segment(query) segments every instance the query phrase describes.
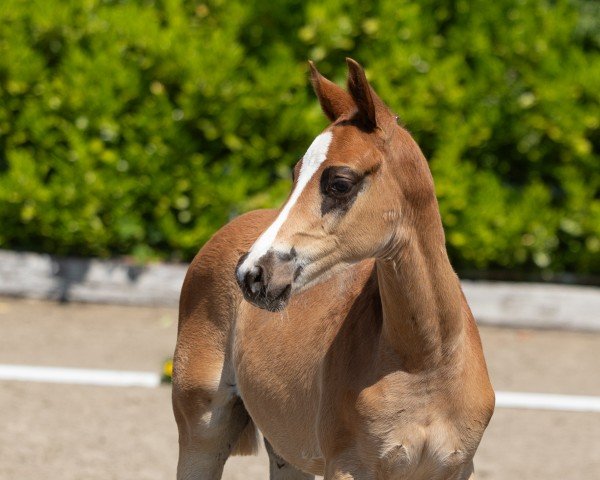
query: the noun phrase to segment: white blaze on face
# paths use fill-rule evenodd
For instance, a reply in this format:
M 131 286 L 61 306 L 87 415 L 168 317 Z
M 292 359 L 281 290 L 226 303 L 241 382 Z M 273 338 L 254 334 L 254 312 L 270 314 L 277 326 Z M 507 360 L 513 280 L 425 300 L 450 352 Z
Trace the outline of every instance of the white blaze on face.
M 305 187 L 327 157 L 327 153 L 332 139 L 332 132 L 325 132 L 316 137 L 308 149 L 302 160 L 301 168 L 296 183 L 295 187 L 289 199 L 274 222 L 270 226 L 255 242 L 249 252 L 247 257 L 241 266 L 240 271 L 245 271 L 252 267 L 256 261 L 266 253 L 272 246 L 281 227 L 286 220 L 291 210 L 297 201 Z

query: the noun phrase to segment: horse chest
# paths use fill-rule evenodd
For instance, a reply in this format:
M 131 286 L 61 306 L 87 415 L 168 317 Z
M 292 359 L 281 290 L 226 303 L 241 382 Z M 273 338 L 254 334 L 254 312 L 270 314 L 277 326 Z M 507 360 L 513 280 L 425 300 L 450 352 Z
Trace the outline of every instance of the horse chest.
M 409 400 L 384 389 L 375 395 L 371 392 L 363 392 L 357 402 L 357 422 L 360 426 L 357 440 L 358 450 L 366 452 L 367 459 L 371 457 L 373 471 L 379 472 L 379 478 L 392 479 L 426 479 L 431 480 L 448 478 L 471 458 L 470 448 L 464 443 L 464 436 L 460 426 L 438 406 L 434 410 L 431 399 L 422 399 L 422 401 Z
M 441 422 L 436 422 L 430 425 L 415 423 L 411 423 L 393 428 L 387 433 L 379 438 L 377 466 L 382 478 L 391 479 L 415 479 L 426 478 L 430 480 L 441 478 L 446 478 L 470 458 L 452 426 Z
M 238 390 L 251 417 L 279 455 L 297 466 L 302 465 L 306 470 L 321 469 L 322 460 L 313 420 L 317 416 L 318 402 L 317 370 L 321 349 L 319 343 L 308 334 L 299 338 L 293 334 L 302 326 L 300 317 L 277 314 L 267 314 L 242 306 L 236 327 L 233 354 L 233 360 Z

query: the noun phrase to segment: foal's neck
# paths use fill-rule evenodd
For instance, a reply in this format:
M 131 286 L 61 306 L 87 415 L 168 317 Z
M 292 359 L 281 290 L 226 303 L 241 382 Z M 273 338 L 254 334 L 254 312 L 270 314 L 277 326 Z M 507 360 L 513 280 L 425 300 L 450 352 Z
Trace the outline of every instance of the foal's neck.
M 383 324 L 382 333 L 384 342 L 394 349 L 407 370 L 421 370 L 435 367 L 445 363 L 455 350 L 460 339 L 464 324 L 462 306 L 462 294 L 458 279 L 451 266 L 446 252 L 444 236 L 436 201 L 427 218 L 416 218 L 404 242 L 391 250 L 385 258 L 377 260 L 377 273 L 383 312 Z

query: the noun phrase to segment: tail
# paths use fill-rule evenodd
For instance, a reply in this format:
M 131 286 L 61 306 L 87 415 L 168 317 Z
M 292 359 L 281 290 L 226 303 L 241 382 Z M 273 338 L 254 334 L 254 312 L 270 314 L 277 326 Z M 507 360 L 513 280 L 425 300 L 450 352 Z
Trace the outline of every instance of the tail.
M 240 456 L 255 455 L 258 453 L 259 439 L 259 433 L 252 419 L 248 415 L 248 422 L 240 434 L 237 441 L 232 450 L 231 454 Z

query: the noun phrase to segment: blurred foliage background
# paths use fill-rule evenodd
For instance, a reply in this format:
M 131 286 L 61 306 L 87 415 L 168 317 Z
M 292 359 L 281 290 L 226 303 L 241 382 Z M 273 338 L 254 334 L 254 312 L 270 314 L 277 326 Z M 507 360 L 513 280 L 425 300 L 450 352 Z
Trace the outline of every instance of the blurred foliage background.
M 132 255 L 138 259 L 189 260 L 217 228 L 242 211 L 280 204 L 290 187 L 290 169 L 326 122 L 308 85 L 306 59 L 314 59 L 323 73 L 341 84 L 345 78 L 345 55 L 359 59 L 380 96 L 397 111 L 428 157 L 436 182 L 451 257 L 458 270 L 479 269 L 541 273 L 566 272 L 600 275 L 600 3 L 592 0 L 456 0 L 452 1 L 356 0 L 215 0 L 205 1 L 167 0 L 3 0 L 0 4 L 0 247 L 62 254 L 104 256 Z

